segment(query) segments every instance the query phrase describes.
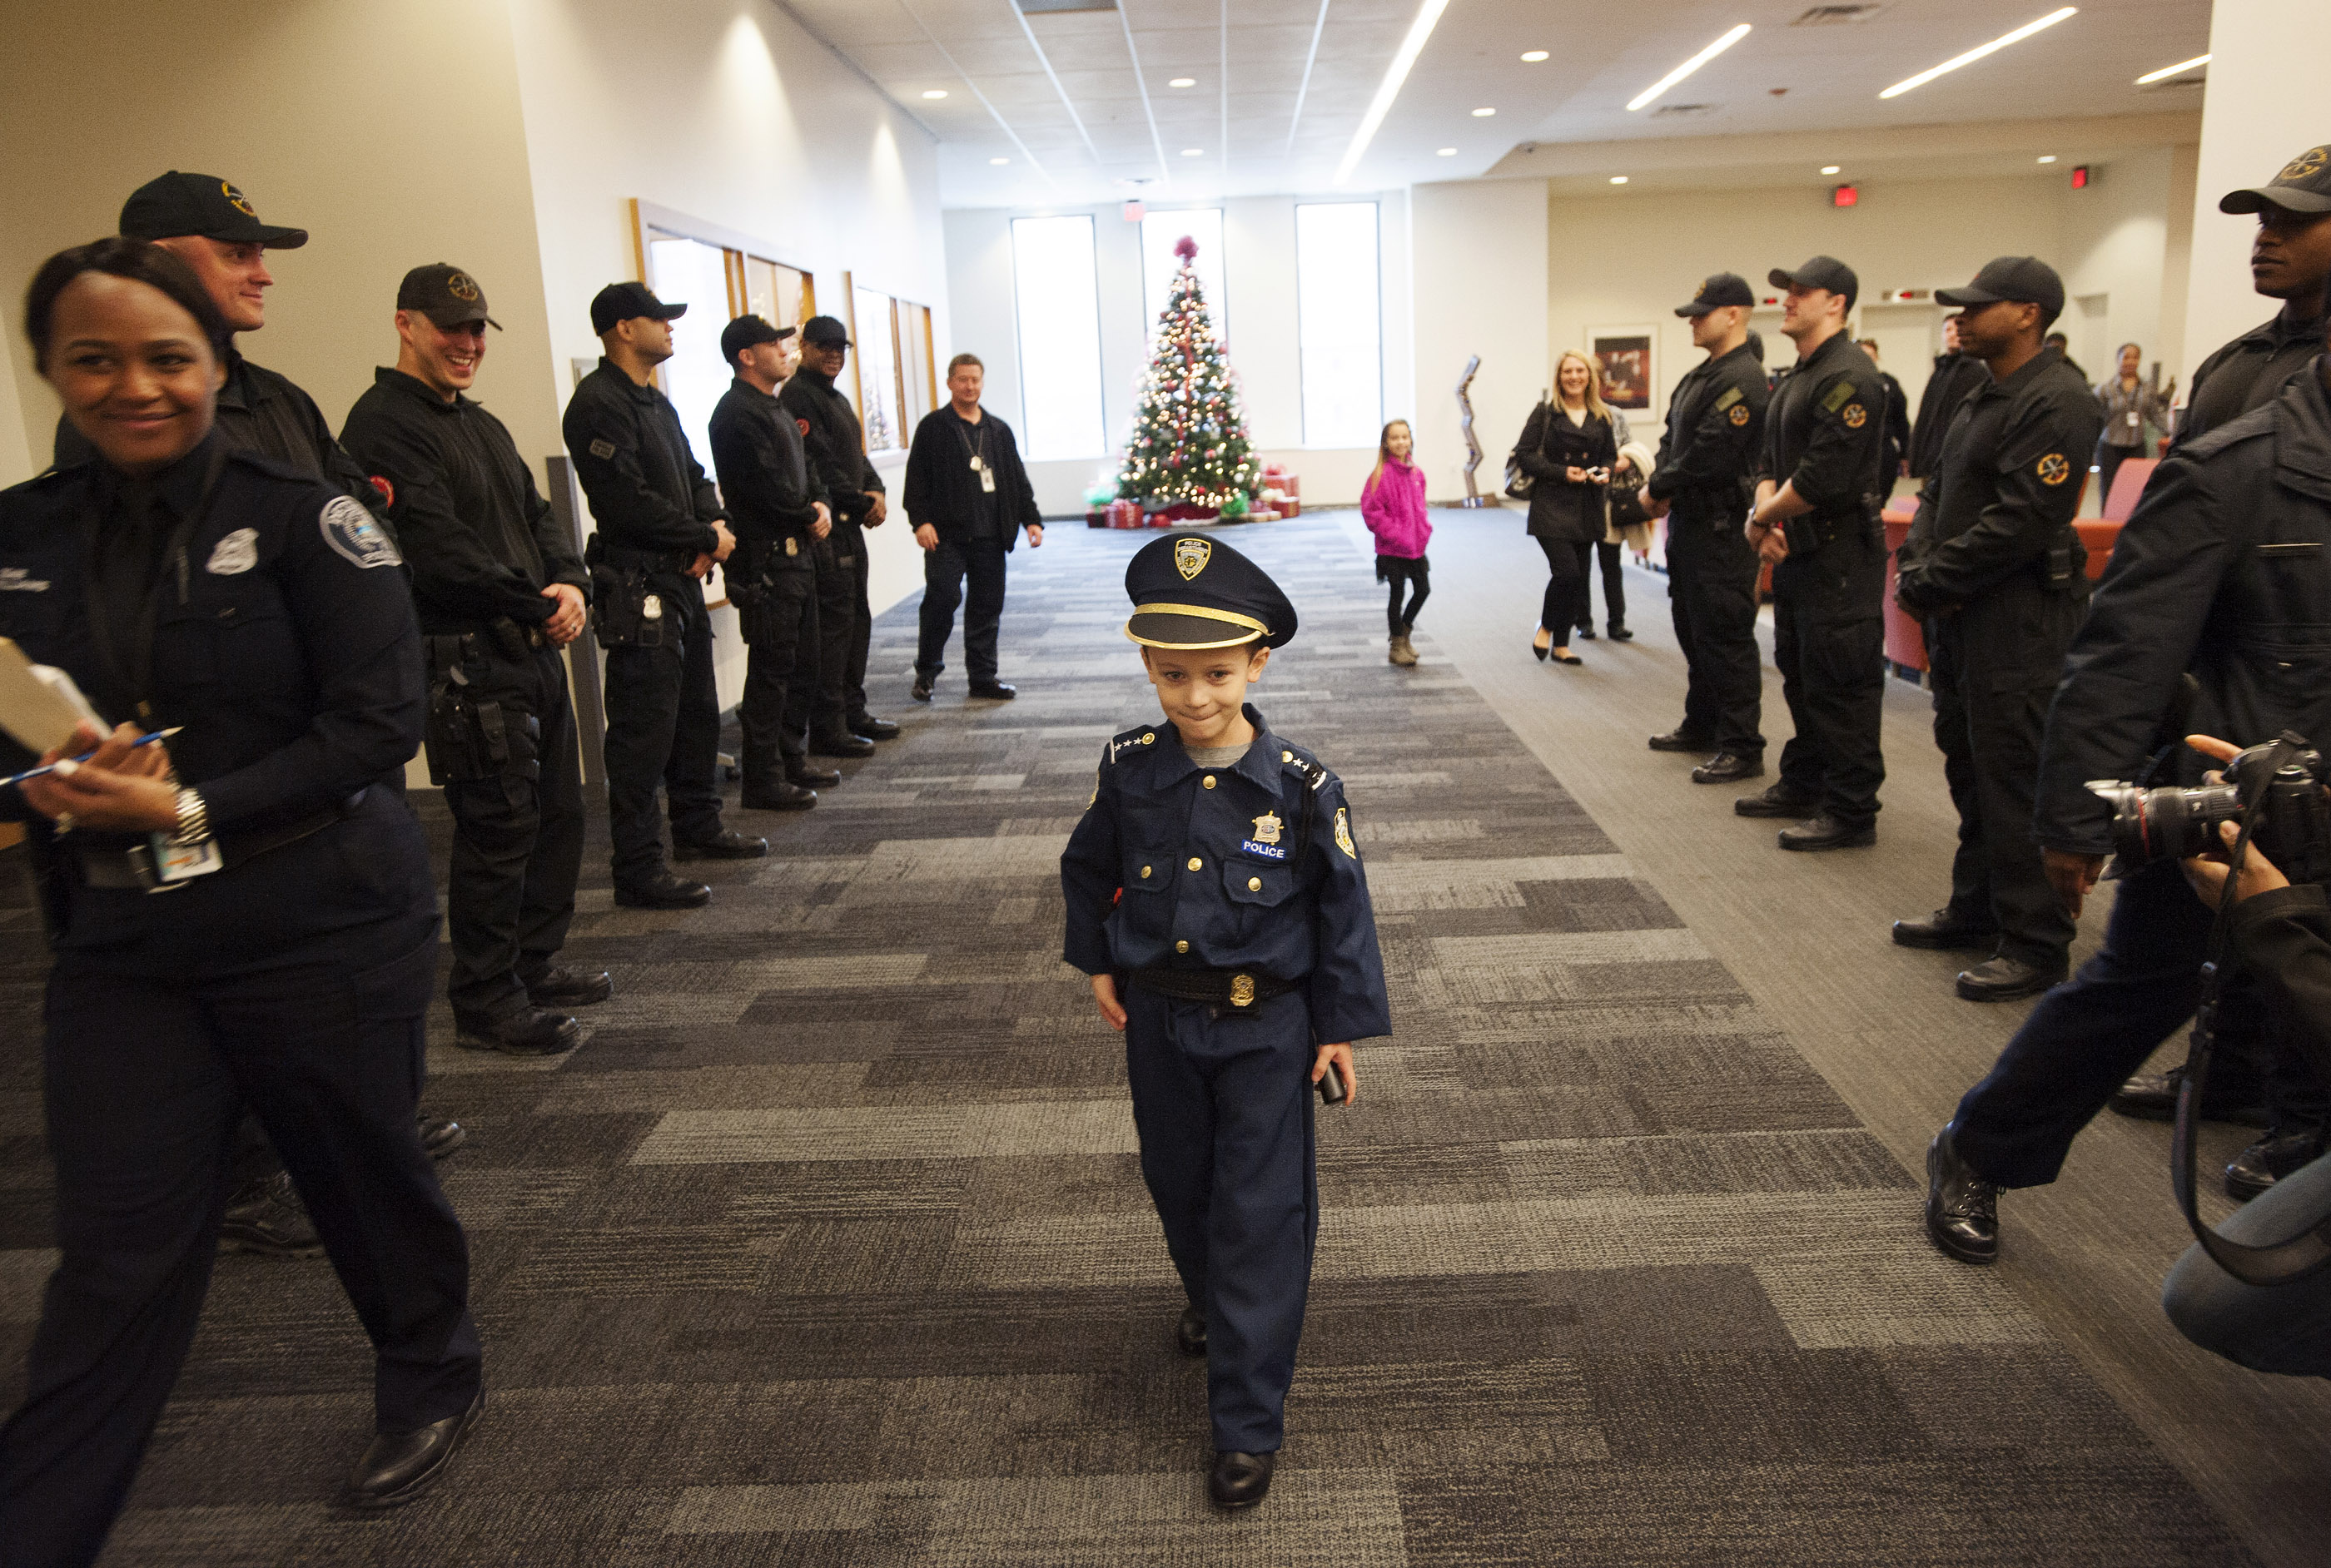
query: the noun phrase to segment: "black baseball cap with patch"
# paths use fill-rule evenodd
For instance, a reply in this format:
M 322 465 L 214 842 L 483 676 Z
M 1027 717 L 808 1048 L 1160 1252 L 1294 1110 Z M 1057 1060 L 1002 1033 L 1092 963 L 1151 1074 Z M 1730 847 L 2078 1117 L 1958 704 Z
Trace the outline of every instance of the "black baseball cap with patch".
M 215 176 L 172 170 L 136 189 L 125 203 L 118 224 L 123 236 L 151 241 L 193 235 L 231 243 L 253 243 L 274 249 L 297 249 L 309 242 L 307 231 L 262 223 L 249 199 L 233 184 Z
M 1822 290 L 1842 296 L 1850 310 L 1858 297 L 1858 276 L 1843 262 L 1827 256 L 1816 255 L 1794 270 L 1773 269 L 1767 276 L 1772 286 L 1786 290 L 1796 288 Z
M 2227 194 L 2219 202 L 2220 212 L 2239 214 L 2259 213 L 2269 206 L 2298 214 L 2315 214 L 2331 211 L 2331 146 L 2317 146 L 2295 157 L 2266 186 L 2240 189 Z
M 733 366 L 742 350 L 763 344 L 780 341 L 794 335 L 796 329 L 793 326 L 775 327 L 756 314 L 748 314 L 732 319 L 722 330 L 719 345 L 724 359 Z
M 500 324 L 490 318 L 481 289 L 466 271 L 441 262 L 411 269 L 402 280 L 396 298 L 396 309 L 419 311 L 442 330 L 482 321 L 500 331 Z
M 817 315 L 808 319 L 801 328 L 802 340 L 806 345 L 852 347 L 846 327 L 838 319 L 827 315 Z
M 590 305 L 590 320 L 595 334 L 604 335 L 623 320 L 644 318 L 664 320 L 677 319 L 688 311 L 688 304 L 664 304 L 645 284 L 638 282 L 618 282 L 608 285 L 595 295 Z
M 1732 272 L 1721 272 L 1706 278 L 1692 301 L 1675 308 L 1674 314 L 1680 318 L 1699 318 L 1721 308 L 1735 306 L 1753 309 L 1756 302 L 1753 290 L 1744 278 Z
M 1941 304 L 1962 308 L 1977 308 L 2001 301 L 2037 304 L 2050 322 L 2061 313 L 2065 297 L 2061 279 L 2053 268 L 2035 257 L 2002 255 L 1985 263 L 1968 286 L 1936 290 L 1934 298 Z
M 1191 651 L 1232 647 L 1256 639 L 1275 649 L 1294 639 L 1298 616 L 1289 600 L 1264 571 L 1230 546 L 1202 535 L 1179 533 L 1157 539 L 1137 553 L 1128 565 L 1124 583 L 1136 609 L 1124 629 L 1128 639 L 1152 648 Z

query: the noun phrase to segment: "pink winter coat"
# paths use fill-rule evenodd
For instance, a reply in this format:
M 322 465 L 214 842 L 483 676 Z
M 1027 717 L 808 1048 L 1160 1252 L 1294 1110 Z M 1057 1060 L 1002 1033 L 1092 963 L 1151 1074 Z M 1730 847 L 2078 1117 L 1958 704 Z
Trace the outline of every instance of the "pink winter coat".
M 1375 537 L 1378 555 L 1413 560 L 1424 556 L 1432 530 L 1426 513 L 1425 480 L 1420 468 L 1394 460 L 1386 460 L 1375 483 L 1364 489 L 1361 506 L 1364 521 Z

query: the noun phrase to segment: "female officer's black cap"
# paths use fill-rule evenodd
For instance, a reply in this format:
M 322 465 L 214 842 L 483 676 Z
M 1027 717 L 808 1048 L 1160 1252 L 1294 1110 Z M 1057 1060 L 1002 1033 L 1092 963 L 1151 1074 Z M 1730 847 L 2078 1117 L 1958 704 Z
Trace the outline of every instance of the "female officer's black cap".
M 1130 640 L 1149 647 L 1189 651 L 1231 647 L 1257 640 L 1275 649 L 1293 640 L 1298 620 L 1292 604 L 1265 572 L 1228 546 L 1197 534 L 1174 534 L 1152 542 L 1135 555 L 1126 574 L 1126 588 L 1136 608 L 1124 631 Z

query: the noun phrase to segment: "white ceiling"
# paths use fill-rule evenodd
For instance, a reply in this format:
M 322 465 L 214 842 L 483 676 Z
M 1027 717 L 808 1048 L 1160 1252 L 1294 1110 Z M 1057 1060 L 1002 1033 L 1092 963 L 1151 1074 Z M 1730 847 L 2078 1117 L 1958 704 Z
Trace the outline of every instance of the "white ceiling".
M 2023 167 L 2041 152 L 2091 157 L 2138 136 L 2191 140 L 2202 71 L 2147 89 L 2133 78 L 2206 50 L 2211 0 L 2082 0 L 2079 14 L 2031 38 L 1889 101 L 1880 90 L 2046 14 L 2053 0 L 1892 0 L 1868 21 L 1794 26 L 1809 0 L 1451 0 L 1348 187 L 1366 191 L 1433 180 L 1545 172 L 1591 185 L 1620 173 L 1672 185 L 1708 176 L 1734 182 L 1822 181 L 1806 151 L 1854 173 L 1930 171 L 1970 131 L 1999 168 Z M 942 199 L 948 207 L 1080 203 L 1140 195 L 1155 201 L 1325 190 L 1417 10 L 1418 0 L 1120 0 L 1110 9 L 1023 15 L 1013 0 L 776 0 L 930 128 L 940 142 Z M 1735 24 L 1755 31 L 1645 110 L 1628 113 L 1625 102 Z M 1967 128 L 1922 150 L 1917 127 Z M 1535 48 L 1551 52 L 1540 64 L 1518 58 Z

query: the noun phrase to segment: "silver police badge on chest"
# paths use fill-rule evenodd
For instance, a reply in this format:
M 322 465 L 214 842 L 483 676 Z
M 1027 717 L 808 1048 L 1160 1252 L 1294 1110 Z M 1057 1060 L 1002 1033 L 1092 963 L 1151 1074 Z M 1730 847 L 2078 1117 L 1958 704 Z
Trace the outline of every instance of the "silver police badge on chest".
M 321 509 L 319 520 L 322 537 L 330 548 L 360 568 L 402 565 L 403 560 L 394 543 L 367 509 L 351 498 L 337 496 Z
M 233 575 L 249 572 L 258 564 L 257 530 L 246 527 L 233 530 L 219 539 L 206 563 L 205 569 L 210 575 Z
M 1288 852 L 1281 845 L 1284 823 L 1275 812 L 1268 812 L 1252 820 L 1252 836 L 1240 846 L 1242 852 L 1271 860 L 1284 860 Z

